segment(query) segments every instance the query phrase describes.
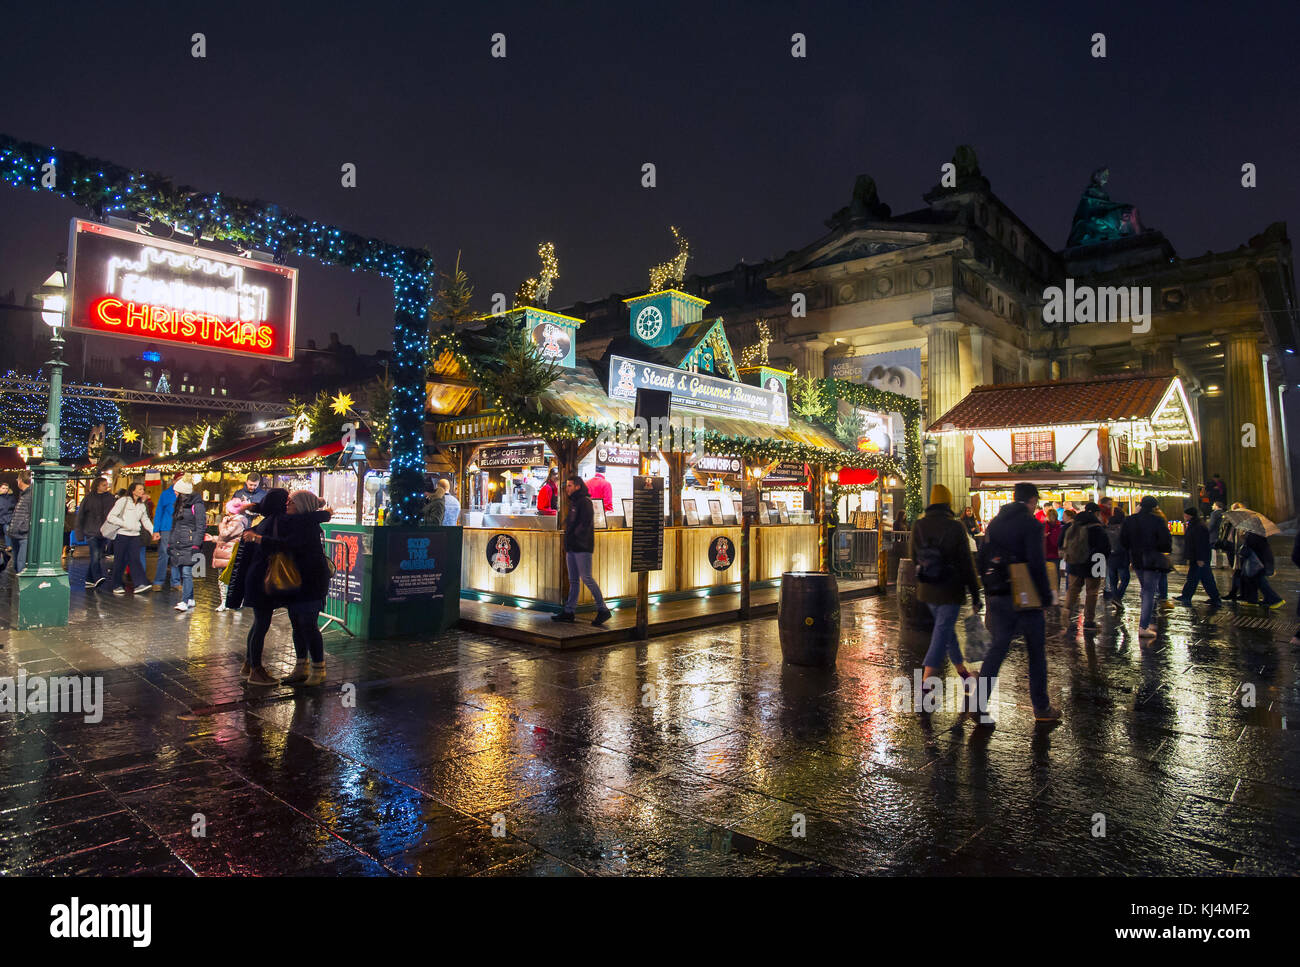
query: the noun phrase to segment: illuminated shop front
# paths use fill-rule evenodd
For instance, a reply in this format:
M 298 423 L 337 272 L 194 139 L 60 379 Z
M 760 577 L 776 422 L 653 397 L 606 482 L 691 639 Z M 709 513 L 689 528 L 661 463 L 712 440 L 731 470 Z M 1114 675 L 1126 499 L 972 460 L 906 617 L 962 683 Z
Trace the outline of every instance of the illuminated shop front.
M 1067 508 L 1108 497 L 1127 510 L 1135 509 L 1145 495 L 1158 498 L 1171 520 L 1177 520 L 1200 475 L 1199 433 L 1180 379 L 1172 374 L 1128 374 L 1022 384 L 979 387 L 928 427 L 932 436 L 955 435 L 965 440 L 966 472 L 977 517 L 986 524 L 1011 497 L 1015 482 L 1032 482 L 1039 488 L 1040 502 L 1051 501 Z
M 567 357 L 558 378 L 539 399 L 534 413 L 462 412 L 451 416 L 430 406 L 438 447 L 456 459 L 463 509 L 462 595 L 468 598 L 552 610 L 560 603 L 565 572 L 562 544 L 563 497 L 554 515 L 539 511 L 536 498 L 553 467 L 561 484 L 574 471 L 590 484 L 599 471 L 609 489 L 608 501 L 595 499 L 594 575 L 608 600 L 627 606 L 636 598 L 637 575 L 631 570 L 633 479 L 643 472 L 663 479 L 663 568 L 648 573 L 651 602 L 734 591 L 740 586 L 746 494 L 752 501 L 749 532 L 749 581 L 755 586 L 778 583 L 783 571 L 821 568 L 825 562 L 823 494 L 828 473 L 859 457 L 828 432 L 791 414 L 784 372 L 772 367 L 737 367 L 720 320 L 703 320 L 705 301 L 671 289 L 629 300 L 630 335 L 613 341 L 598 361 Z M 671 414 L 642 454 L 634 412 L 638 389 L 671 393 Z M 551 340 L 568 350 L 582 321 L 526 307 L 526 327 L 536 341 L 552 327 Z M 447 385 L 430 384 L 429 400 L 443 400 L 473 374 L 467 359 L 459 370 L 443 362 Z M 578 607 L 592 604 L 583 587 Z

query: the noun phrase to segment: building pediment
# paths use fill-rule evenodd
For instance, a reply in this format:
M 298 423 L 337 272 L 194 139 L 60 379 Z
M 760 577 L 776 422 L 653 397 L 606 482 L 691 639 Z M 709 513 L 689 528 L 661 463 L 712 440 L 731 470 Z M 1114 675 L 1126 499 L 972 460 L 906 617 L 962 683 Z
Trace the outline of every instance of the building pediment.
M 859 230 L 819 243 L 790 259 L 782 275 L 867 259 L 908 249 L 924 247 L 935 242 L 937 238 L 931 233 L 877 230 Z

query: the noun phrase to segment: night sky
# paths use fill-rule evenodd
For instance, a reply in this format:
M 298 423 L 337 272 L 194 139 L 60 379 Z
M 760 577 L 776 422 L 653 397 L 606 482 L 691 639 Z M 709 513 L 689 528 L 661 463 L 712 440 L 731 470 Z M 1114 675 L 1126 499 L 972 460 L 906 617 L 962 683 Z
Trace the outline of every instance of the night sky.
M 1078 197 L 1094 167 L 1110 165 L 1112 198 L 1137 205 L 1144 224 L 1163 230 L 1183 257 L 1236 247 L 1277 219 L 1296 223 L 1300 208 L 1300 74 L 1293 56 L 1300 16 L 1294 1 L 1256 4 L 920 4 L 669 3 L 568 5 L 561 15 L 534 3 L 109 4 L 8 5 L 0 70 L 0 132 L 168 174 L 181 184 L 276 202 L 295 212 L 398 243 L 430 248 L 444 269 L 462 249 L 482 306 L 538 270 L 538 242 L 554 240 L 561 264 L 552 306 L 645 287 L 647 267 L 675 254 L 668 224 L 680 225 L 693 244 L 690 271 L 713 272 L 799 248 L 824 233 L 823 219 L 849 201 L 855 175 L 869 172 L 896 214 L 917 208 L 957 143 L 972 143 L 995 192 L 1052 247 L 1062 247 Z M 306 263 L 300 292 L 299 342 L 336 332 L 365 352 L 390 345 L 391 289 L 377 278 Z M 0 293 L 14 287 L 20 299 L 49 273 L 77 208 L 52 196 L 0 186 Z M 1241 164 L 1257 164 L 1259 188 L 1240 188 Z M 1108 58 L 1089 57 L 1090 35 L 1107 34 Z M 808 59 L 790 57 L 790 35 L 807 34 Z M 344 161 L 358 165 L 358 188 L 339 185 Z M 191 33 L 206 33 L 207 59 L 191 58 Z M 508 57 L 490 58 L 490 36 L 506 33 Z M 641 164 L 658 166 L 658 188 L 641 188 Z

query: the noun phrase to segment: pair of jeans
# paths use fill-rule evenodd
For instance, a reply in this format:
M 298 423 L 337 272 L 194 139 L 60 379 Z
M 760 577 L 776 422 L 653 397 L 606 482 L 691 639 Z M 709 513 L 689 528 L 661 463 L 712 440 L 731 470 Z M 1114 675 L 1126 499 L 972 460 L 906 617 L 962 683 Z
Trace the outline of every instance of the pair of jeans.
M 14 549 L 14 567 L 15 573 L 19 573 L 25 569 L 26 564 L 28 539 L 24 537 L 20 538 L 11 538 L 11 542 Z
M 287 608 L 293 633 L 293 640 L 297 661 L 310 660 L 319 663 L 324 661 L 323 637 L 318 625 L 318 618 L 325 605 L 323 598 L 311 601 L 297 602 Z
M 182 595 L 181 600 L 187 602 L 193 600 L 193 589 L 192 566 L 182 566 L 180 569 L 182 580 Z
M 87 582 L 94 583 L 104 577 L 103 560 L 108 541 L 100 535 L 89 535 L 87 539 L 90 561 L 87 576 Z
M 992 640 L 981 667 L 978 695 L 991 695 L 1002 663 L 1007 655 L 1012 639 L 1018 634 L 1024 637 L 1028 659 L 1029 687 L 1032 704 L 1036 712 L 1046 711 L 1050 705 L 1047 690 L 1047 665 L 1045 647 L 1045 623 L 1043 609 L 1016 610 L 1009 595 L 988 595 L 987 600 L 987 623 Z
M 943 668 L 945 653 L 955 665 L 963 663 L 963 657 L 955 630 L 955 626 L 961 607 L 961 603 L 939 604 L 927 602 L 927 606 L 934 618 L 934 627 L 930 645 L 924 659 L 925 667 L 937 669 Z
M 1108 582 L 1105 596 L 1111 599 L 1118 600 L 1122 598 L 1130 581 L 1131 573 L 1129 565 L 1125 564 L 1121 567 L 1114 565 L 1108 566 Z
M 1163 601 L 1168 598 L 1168 576 L 1169 572 L 1161 570 L 1157 572 L 1159 576 L 1159 581 L 1158 598 Z
M 1217 604 L 1221 599 L 1216 580 L 1209 564 L 1199 565 L 1194 562 L 1189 562 L 1187 578 L 1179 598 L 1189 602 L 1196 590 L 1198 583 L 1202 585 L 1206 593 L 1212 602 Z
M 1242 574 L 1241 581 L 1240 596 L 1246 603 L 1256 604 L 1257 593 L 1263 596 L 1263 604 L 1270 607 L 1283 599 L 1270 585 L 1265 574 L 1262 572 L 1252 579 Z
M 1073 573 L 1069 575 L 1067 596 L 1065 606 L 1067 615 L 1072 617 L 1074 609 L 1078 602 L 1081 590 L 1085 591 L 1085 623 L 1090 624 L 1095 624 L 1096 604 L 1102 580 L 1099 576 L 1094 578 L 1091 574 Z
M 1140 628 L 1155 627 L 1155 618 L 1156 600 L 1161 584 L 1161 576 L 1167 581 L 1167 572 L 1141 568 L 1136 571 L 1141 588 L 1141 604 L 1139 622 Z
M 119 535 L 114 540 L 114 562 L 110 584 L 110 591 L 124 586 L 124 574 L 130 568 L 132 585 L 137 588 L 149 583 L 145 566 L 145 547 L 142 535 Z
M 593 554 L 589 552 L 565 552 L 570 588 L 564 611 L 568 613 L 575 613 L 580 591 L 581 584 L 586 584 L 595 601 L 598 611 L 608 611 L 599 586 L 592 575 L 592 566 Z
M 158 549 L 158 559 L 153 583 L 160 586 L 165 585 L 167 577 L 171 531 L 161 531 Z M 170 571 L 171 585 L 174 586 L 181 583 L 180 570 L 177 566 L 171 566 Z

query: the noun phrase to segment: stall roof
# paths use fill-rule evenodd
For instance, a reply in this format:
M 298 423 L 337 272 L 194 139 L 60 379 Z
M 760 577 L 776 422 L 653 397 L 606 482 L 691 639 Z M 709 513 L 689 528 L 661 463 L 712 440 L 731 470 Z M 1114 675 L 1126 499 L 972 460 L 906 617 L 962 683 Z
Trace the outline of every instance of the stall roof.
M 583 359 L 572 369 L 565 369 L 541 398 L 542 408 L 553 415 L 601 423 L 630 423 L 634 417 L 633 409 L 611 401 L 593 365 Z M 841 450 L 847 449 L 829 433 L 791 415 L 788 428 L 753 421 L 723 416 L 706 417 L 708 428 L 723 435 L 755 439 L 772 438 L 814 447 Z
M 681 368 L 683 363 L 701 343 L 714 336 L 716 329 L 725 341 L 726 335 L 720 318 L 713 318 L 686 325 L 681 329 L 672 343 L 666 346 L 651 346 L 629 335 L 616 338 L 610 342 L 602 359 L 603 364 L 607 368 L 609 355 L 618 355 L 672 368 Z M 723 367 L 732 369 L 731 376 L 738 375 L 730 359 L 718 360 Z
M 1175 383 L 1181 385 L 1173 372 L 1123 374 L 1015 384 L 976 387 L 959 403 L 932 423 L 927 431 L 931 434 L 1025 427 L 1076 425 L 1094 425 L 1130 421 L 1152 421 L 1167 402 Z
M 284 434 L 242 440 L 236 445 L 211 454 L 169 454 L 142 459 L 127 465 L 125 469 L 143 469 L 166 468 L 176 464 L 190 466 L 199 464 L 214 466 L 224 461 L 282 439 Z

